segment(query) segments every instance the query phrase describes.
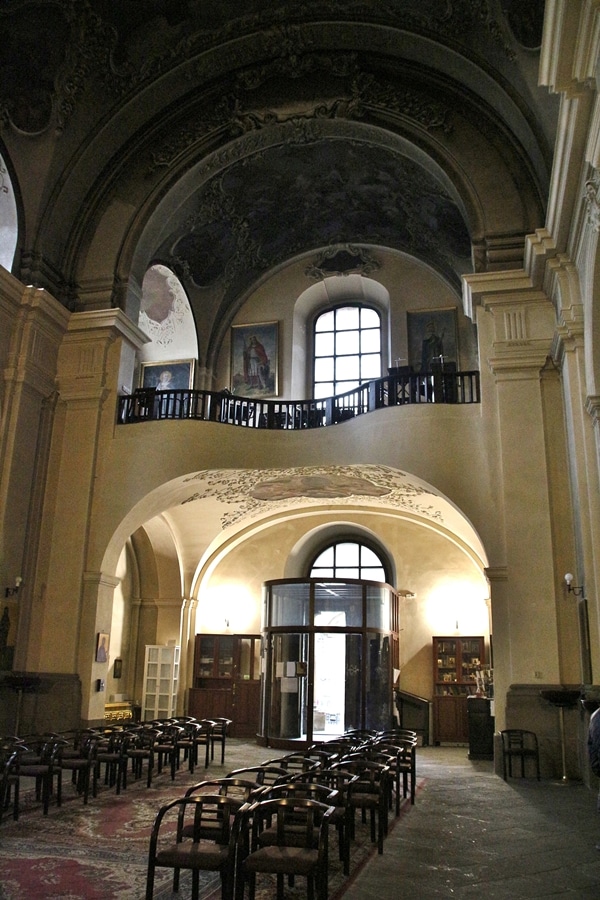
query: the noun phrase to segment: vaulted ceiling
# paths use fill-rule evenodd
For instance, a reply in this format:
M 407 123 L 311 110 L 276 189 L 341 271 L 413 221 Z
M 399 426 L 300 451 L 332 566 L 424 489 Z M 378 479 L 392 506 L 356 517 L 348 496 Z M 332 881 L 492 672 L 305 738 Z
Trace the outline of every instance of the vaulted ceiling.
M 120 305 L 135 318 L 143 274 L 152 261 L 171 266 L 181 278 L 195 313 L 223 328 L 239 297 L 273 268 L 303 256 L 311 273 L 361 271 L 390 252 L 408 253 L 430 265 L 458 289 L 463 272 L 513 266 L 522 258 L 524 235 L 543 225 L 556 117 L 556 100 L 536 85 L 543 7 L 541 0 L 435 0 L 306 2 L 171 0 L 7 0 L 0 9 L 0 138 L 20 204 L 22 225 L 15 274 L 48 289 L 71 309 Z

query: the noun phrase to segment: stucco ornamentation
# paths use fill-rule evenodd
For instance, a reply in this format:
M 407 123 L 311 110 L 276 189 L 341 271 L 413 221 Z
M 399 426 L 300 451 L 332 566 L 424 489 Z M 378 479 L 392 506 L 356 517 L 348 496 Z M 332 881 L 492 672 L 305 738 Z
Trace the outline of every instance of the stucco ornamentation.
M 199 489 L 180 502 L 184 504 L 206 499 L 215 499 L 232 508 L 223 510 L 221 524 L 223 530 L 245 518 L 255 518 L 271 511 L 278 511 L 283 500 L 287 508 L 322 505 L 325 499 L 328 505 L 352 506 L 358 498 L 370 498 L 368 502 L 379 507 L 385 506 L 404 510 L 443 525 L 443 520 L 436 494 L 412 480 L 404 473 L 381 466 L 342 466 L 338 467 L 302 467 L 274 470 L 221 470 L 201 471 L 183 481 L 200 485 Z

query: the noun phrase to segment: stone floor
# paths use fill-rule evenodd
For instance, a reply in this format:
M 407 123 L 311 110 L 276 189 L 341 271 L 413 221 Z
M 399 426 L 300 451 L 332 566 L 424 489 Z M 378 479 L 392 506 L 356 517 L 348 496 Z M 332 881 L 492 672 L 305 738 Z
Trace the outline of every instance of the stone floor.
M 580 783 L 514 778 L 505 782 L 493 772 L 492 762 L 468 760 L 466 748 L 432 747 L 418 749 L 418 776 L 426 780 L 411 811 L 397 823 L 386 840 L 383 856 L 373 856 L 345 892 L 343 900 L 401 900 L 405 898 L 479 898 L 483 900 L 516 900 L 520 898 L 600 898 L 600 823 L 595 794 Z

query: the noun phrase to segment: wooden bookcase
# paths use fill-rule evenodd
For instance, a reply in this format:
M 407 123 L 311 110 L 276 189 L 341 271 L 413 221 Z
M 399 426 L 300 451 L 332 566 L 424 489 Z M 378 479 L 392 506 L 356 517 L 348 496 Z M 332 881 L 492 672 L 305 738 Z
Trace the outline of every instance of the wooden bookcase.
M 483 636 L 467 637 L 441 637 L 433 636 L 433 735 L 435 743 L 467 743 L 469 739 L 468 722 L 467 697 L 476 693 L 475 674 L 479 668 L 485 667 L 485 642 Z
M 195 637 L 193 686 L 189 690 L 188 713 L 198 719 L 205 718 L 225 717 L 232 720 L 231 734 L 236 737 L 255 737 L 259 728 L 261 635 L 200 634 Z

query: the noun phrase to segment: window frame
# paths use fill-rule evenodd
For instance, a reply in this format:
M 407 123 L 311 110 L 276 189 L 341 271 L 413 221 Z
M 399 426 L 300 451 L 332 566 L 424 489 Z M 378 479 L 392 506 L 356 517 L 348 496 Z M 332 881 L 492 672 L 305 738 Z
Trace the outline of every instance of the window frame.
M 362 383 L 381 377 L 383 364 L 383 318 L 381 310 L 374 304 L 355 300 L 347 300 L 319 309 L 314 316 L 312 326 L 312 395 L 316 400 L 345 393 L 356 388 Z M 342 360 L 346 356 L 356 356 L 358 361 L 358 371 L 355 378 L 337 379 L 338 360 Z M 358 352 L 345 354 L 338 352 L 338 336 L 346 333 L 358 334 Z M 346 309 L 357 309 L 359 319 L 357 328 L 337 328 L 337 320 L 339 312 Z M 333 353 L 317 357 L 318 334 L 331 334 L 333 338 Z M 333 360 L 333 375 L 331 380 L 327 379 L 317 380 L 317 360 Z M 369 357 L 378 356 L 379 366 L 378 374 L 370 374 L 361 378 L 362 359 Z M 377 352 L 362 349 L 362 333 L 377 331 L 379 348 Z M 333 312 L 334 326 L 332 330 L 317 331 L 317 325 L 321 318 Z M 378 325 L 371 327 L 361 325 L 362 310 L 373 313 L 377 317 Z M 332 389 L 317 395 L 318 384 L 331 384 Z
M 321 575 L 314 572 L 315 563 L 319 557 L 329 549 L 333 549 L 334 555 L 334 565 L 327 568 L 333 568 L 333 574 L 323 575 L 322 579 L 333 578 L 355 578 L 359 580 L 381 582 L 378 578 L 368 577 L 369 566 L 363 569 L 360 563 L 360 552 L 363 548 L 368 550 L 377 557 L 384 575 L 384 583 L 389 584 L 393 587 L 392 580 L 392 568 L 387 557 L 387 553 L 376 543 L 353 534 L 349 535 L 341 535 L 324 543 L 311 555 L 307 568 L 309 578 L 321 579 Z M 353 544 L 359 548 L 359 563 L 357 567 L 343 566 L 338 566 L 343 569 L 356 568 L 356 575 L 342 575 L 336 574 L 335 556 L 337 547 L 343 544 Z

